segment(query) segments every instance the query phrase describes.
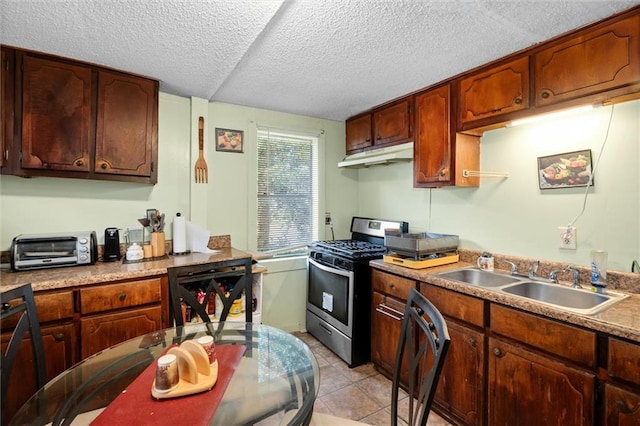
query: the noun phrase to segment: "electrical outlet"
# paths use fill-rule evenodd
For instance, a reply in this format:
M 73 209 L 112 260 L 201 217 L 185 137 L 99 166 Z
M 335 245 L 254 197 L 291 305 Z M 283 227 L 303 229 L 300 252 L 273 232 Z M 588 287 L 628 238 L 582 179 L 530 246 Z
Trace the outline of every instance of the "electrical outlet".
M 332 223 L 331 215 L 330 212 L 325 212 L 325 225 L 331 225 Z
M 568 249 L 577 250 L 577 231 L 576 227 L 560 226 L 562 227 L 558 227 L 559 233 L 559 248 L 564 249 Z

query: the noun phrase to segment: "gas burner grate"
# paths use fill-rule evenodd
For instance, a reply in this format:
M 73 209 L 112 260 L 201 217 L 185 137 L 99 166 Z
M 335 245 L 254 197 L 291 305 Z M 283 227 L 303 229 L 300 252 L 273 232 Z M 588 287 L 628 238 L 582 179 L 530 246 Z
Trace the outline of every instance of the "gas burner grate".
M 365 241 L 353 240 L 329 240 L 327 241 L 318 241 L 311 244 L 311 249 L 324 251 L 340 255 L 350 258 L 363 258 L 371 256 L 374 257 L 379 257 L 386 253 L 386 247 Z

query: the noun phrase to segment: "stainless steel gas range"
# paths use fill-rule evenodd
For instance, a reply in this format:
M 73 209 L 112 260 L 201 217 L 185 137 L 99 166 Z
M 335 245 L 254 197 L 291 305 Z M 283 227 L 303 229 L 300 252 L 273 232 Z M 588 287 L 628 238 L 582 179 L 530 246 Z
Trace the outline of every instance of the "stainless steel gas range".
M 353 217 L 351 225 L 352 238 L 348 240 L 317 241 L 309 245 L 308 272 L 308 291 L 306 321 L 307 330 L 342 359 L 352 368 L 370 361 L 371 323 L 371 269 L 369 265 L 370 260 L 382 258 L 386 251 L 384 244 L 385 229 L 399 230 L 404 233 L 408 232 L 408 222 L 394 221 L 357 217 Z

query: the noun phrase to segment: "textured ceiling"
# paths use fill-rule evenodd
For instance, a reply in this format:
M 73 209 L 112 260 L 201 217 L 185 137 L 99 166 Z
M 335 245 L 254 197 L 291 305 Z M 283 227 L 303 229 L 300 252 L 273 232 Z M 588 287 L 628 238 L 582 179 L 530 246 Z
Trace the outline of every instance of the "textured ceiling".
M 342 120 L 374 106 L 550 38 L 639 4 L 640 0 L 552 1 L 517 0 L 505 1 L 466 0 L 193 0 L 0 0 L 0 43 L 92 62 L 159 79 L 161 91 L 174 94 L 329 119 Z

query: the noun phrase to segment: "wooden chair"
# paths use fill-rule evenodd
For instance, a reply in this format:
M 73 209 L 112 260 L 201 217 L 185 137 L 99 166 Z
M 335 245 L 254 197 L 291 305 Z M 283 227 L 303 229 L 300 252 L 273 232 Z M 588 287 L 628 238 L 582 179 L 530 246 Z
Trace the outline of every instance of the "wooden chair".
M 205 264 L 168 268 L 168 273 L 172 315 L 177 327 L 185 326 L 182 314 L 182 306 L 183 302 L 191 308 L 191 316 L 197 315 L 204 322 L 211 322 L 207 309 L 210 299 L 217 295 L 223 303 L 222 313 L 216 312 L 217 321 L 224 322 L 229 314 L 234 300 L 244 291 L 245 295 L 245 322 L 252 322 L 252 262 L 251 257 L 226 261 L 216 262 Z M 224 281 L 234 281 L 233 290 L 227 294 L 223 291 Z M 191 289 L 198 287 L 204 294 L 203 300 L 199 302 Z
M 411 289 L 408 298 L 403 318 L 400 337 L 396 354 L 392 386 L 391 415 L 391 426 L 398 425 L 399 412 L 398 407 L 402 375 L 408 375 L 409 379 L 408 385 L 405 389 L 412 398 L 407 398 L 408 413 L 400 413 L 400 417 L 410 426 L 418 425 L 425 426 L 430 412 L 437 385 L 443 366 L 450 342 L 450 338 L 445 320 L 439 311 L 421 294 L 416 289 Z M 361 423 L 324 414 L 314 413 L 310 424 L 315 426 L 342 425 L 363 425 Z
M 6 404 L 9 381 L 24 338 L 29 339 L 32 350 L 33 367 L 35 371 L 35 384 L 34 393 L 46 384 L 46 372 L 44 347 L 31 284 L 29 283 L 8 291 L 3 292 L 0 296 L 2 305 L 0 312 L 0 321 L 4 322 L 10 318 L 12 322 L 15 320 L 16 324 L 6 349 L 0 354 L 1 386 L 3 420 L 6 422 L 5 416 L 7 412 Z

